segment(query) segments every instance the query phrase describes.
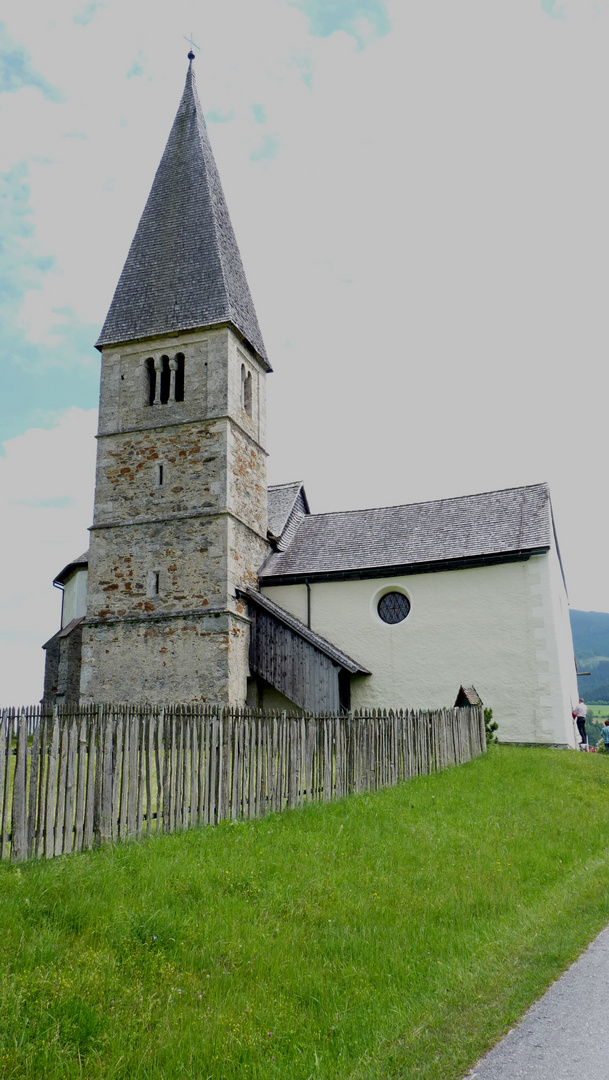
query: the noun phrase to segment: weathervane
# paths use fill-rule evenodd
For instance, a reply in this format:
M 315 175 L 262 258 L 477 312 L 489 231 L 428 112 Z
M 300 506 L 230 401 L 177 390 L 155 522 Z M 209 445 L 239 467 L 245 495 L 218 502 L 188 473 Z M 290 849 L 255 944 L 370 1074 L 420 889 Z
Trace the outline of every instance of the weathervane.
M 186 41 L 190 44 L 191 48 L 188 54 L 188 59 L 191 61 L 195 59 L 195 54 L 193 49 L 197 48 L 200 52 L 200 47 L 195 43 L 192 37 L 192 30 L 190 37 L 183 36 Z

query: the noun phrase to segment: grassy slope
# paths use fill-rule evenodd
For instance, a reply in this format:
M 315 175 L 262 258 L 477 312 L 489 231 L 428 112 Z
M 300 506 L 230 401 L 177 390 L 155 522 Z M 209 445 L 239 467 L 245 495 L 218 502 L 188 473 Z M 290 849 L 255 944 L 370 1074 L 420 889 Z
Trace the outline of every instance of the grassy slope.
M 0 1076 L 4 1077 L 245 1078 L 385 1080 L 399 1077 L 458 1078 L 609 920 L 609 860 L 605 825 L 609 808 L 609 761 L 603 756 L 496 746 L 483 760 L 396 788 L 245 824 L 228 825 L 19 868 L 1 866 Z

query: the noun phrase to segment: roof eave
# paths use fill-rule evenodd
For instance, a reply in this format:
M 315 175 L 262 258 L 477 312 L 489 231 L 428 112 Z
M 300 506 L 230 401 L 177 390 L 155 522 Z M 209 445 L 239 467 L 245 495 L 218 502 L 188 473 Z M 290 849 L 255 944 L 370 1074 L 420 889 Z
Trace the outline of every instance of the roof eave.
M 157 334 L 152 333 L 127 339 L 115 339 L 111 336 L 104 338 L 102 333 L 95 344 L 95 348 L 102 352 L 104 348 L 141 343 L 156 338 L 175 338 L 185 333 L 230 327 L 242 343 L 246 345 L 251 351 L 266 373 L 272 373 L 273 369 L 266 356 L 262 355 L 235 323 L 227 319 L 216 322 L 208 323 L 202 326 L 185 326 L 167 331 L 161 331 Z
M 359 580 L 371 578 L 402 576 L 472 568 L 481 566 L 528 560 L 533 555 L 546 554 L 550 549 L 549 545 L 526 549 L 522 549 L 513 552 L 493 553 L 462 558 L 421 563 L 397 564 L 369 567 L 331 570 L 276 574 L 265 574 L 261 568 L 259 578 L 261 586 L 296 584 L 343 580 Z
M 79 569 L 88 569 L 88 559 L 81 559 L 70 562 L 66 565 L 53 580 L 53 585 L 63 585 L 67 577 L 73 572 Z

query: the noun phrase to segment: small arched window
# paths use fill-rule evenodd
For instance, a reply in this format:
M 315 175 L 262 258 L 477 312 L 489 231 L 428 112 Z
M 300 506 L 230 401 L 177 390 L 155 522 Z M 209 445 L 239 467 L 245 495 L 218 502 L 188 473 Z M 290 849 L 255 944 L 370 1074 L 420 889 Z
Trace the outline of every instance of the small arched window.
M 243 363 L 241 366 L 241 402 L 242 408 L 250 418 L 252 415 L 252 378 L 251 373 Z

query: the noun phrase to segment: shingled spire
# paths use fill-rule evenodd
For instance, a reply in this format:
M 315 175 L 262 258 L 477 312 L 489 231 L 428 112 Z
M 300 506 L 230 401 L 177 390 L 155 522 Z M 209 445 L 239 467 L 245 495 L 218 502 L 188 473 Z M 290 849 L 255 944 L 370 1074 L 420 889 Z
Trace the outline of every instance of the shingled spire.
M 229 323 L 252 348 L 269 371 L 266 352 L 210 144 L 196 88 L 191 58 L 183 94 L 163 155 L 97 344 L 97 348 L 165 334 Z

